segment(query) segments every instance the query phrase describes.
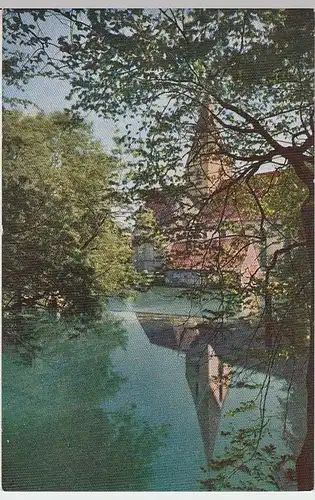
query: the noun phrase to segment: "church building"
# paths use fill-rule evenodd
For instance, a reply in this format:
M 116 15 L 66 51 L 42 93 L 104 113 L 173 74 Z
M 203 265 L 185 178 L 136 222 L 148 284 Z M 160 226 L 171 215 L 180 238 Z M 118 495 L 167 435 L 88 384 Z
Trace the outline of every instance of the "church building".
M 147 196 L 146 208 L 152 211 L 164 236 L 164 244 L 158 248 L 151 242 L 138 244 L 135 230 L 135 263 L 138 271 L 163 271 L 166 284 L 172 286 L 215 286 L 220 284 L 220 277 L 229 275 L 231 280 L 239 280 L 244 285 L 252 280 L 261 278 L 269 256 L 273 255 L 274 251 L 283 246 L 284 238 L 281 228 L 281 223 L 268 207 L 266 201 L 277 187 L 277 183 L 283 174 L 276 171 L 255 174 L 248 183 L 246 177 L 239 179 L 230 159 L 220 153 L 220 137 L 209 112 L 203 110 L 197 123 L 195 136 L 186 165 L 183 184 L 176 195 L 171 191 L 153 189 Z

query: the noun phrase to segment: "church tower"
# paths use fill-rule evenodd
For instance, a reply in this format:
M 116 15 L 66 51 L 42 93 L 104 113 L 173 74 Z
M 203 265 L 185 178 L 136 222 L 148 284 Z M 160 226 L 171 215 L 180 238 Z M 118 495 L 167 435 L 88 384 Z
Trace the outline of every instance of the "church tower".
M 221 153 L 222 141 L 220 138 L 219 132 L 208 107 L 203 105 L 199 119 L 196 125 L 195 134 L 192 146 L 186 165 L 186 175 L 191 192 L 196 196 L 206 196 L 212 193 L 223 180 L 228 180 L 231 176 L 231 161 Z

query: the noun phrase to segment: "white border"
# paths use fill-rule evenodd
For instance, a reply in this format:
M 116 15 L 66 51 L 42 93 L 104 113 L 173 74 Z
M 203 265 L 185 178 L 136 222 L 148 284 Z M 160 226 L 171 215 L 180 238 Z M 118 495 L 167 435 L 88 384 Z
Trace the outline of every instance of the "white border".
M 281 0 L 240 0 L 236 1 L 230 0 L 211 0 L 213 1 L 201 0 L 190 1 L 184 0 L 162 0 L 158 1 L 154 0 L 149 1 L 141 0 L 119 0 L 115 1 L 93 0 L 90 3 L 85 0 L 33 0 L 26 2 L 22 0 L 2 0 L 0 3 L 0 8 L 78 8 L 82 7 L 95 8 L 156 8 L 160 7 L 185 8 L 191 7 L 198 8 L 228 8 L 239 9 L 244 8 L 253 9 L 257 8 L 264 9 L 270 8 L 274 9 L 281 8 L 314 8 L 314 0 Z
M 26 2 L 22 0 L 0 0 L 0 8 L 107 8 L 163 8 L 167 7 L 178 8 L 227 8 L 240 9 L 244 8 L 253 9 L 304 8 L 314 9 L 314 0 L 242 0 L 237 2 L 230 0 L 196 0 L 192 1 L 182 0 L 170 0 L 150 1 L 139 0 L 135 1 L 129 0 L 104 1 L 100 0 L 92 0 L 90 4 L 85 0 L 54 0 L 33 0 Z M 74 500 L 88 497 L 106 500 L 138 499 L 163 500 L 185 499 L 210 500 L 211 495 L 212 500 L 231 499 L 251 498 L 255 495 L 268 500 L 273 497 L 277 500 L 298 499 L 313 498 L 313 492 L 231 492 L 227 493 L 211 492 L 96 492 L 7 492 L 1 491 L 1 498 L 10 500 L 21 499 L 31 500 L 36 499 L 54 500 L 62 498 L 68 500 Z M 2 15 L 0 11 L 0 20 L 2 28 Z M 0 82 L 0 93 L 2 87 Z M 2 46 L 2 37 L 0 47 Z

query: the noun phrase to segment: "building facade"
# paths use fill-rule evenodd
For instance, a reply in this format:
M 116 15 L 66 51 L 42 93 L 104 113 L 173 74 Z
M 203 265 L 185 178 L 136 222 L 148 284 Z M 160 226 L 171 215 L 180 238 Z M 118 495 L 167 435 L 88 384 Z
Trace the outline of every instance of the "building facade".
M 244 285 L 261 278 L 268 260 L 284 243 L 284 235 L 279 229 L 279 221 L 275 213 L 263 213 L 262 208 L 280 176 L 278 172 L 259 173 L 252 178 L 250 186 L 245 178 L 240 182 L 233 171 L 233 166 L 230 160 L 219 154 L 219 146 L 220 139 L 209 114 L 203 111 L 196 127 L 196 135 L 187 161 L 182 190 L 178 190 L 176 199 L 167 193 L 155 189 L 148 193 L 146 205 L 155 215 L 157 223 L 165 235 L 163 248 L 156 249 L 153 243 L 143 243 L 135 247 L 135 264 L 139 271 L 164 271 L 166 285 L 175 286 L 200 287 L 206 285 L 215 286 L 221 273 L 229 274 Z

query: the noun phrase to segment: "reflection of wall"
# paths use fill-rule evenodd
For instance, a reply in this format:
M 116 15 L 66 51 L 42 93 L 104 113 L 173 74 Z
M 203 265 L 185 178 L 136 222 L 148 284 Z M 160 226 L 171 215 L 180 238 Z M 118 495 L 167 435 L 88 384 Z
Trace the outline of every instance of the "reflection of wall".
M 167 285 L 188 286 L 201 286 L 201 278 L 198 272 L 192 270 L 186 269 L 167 269 L 165 277 L 165 282 Z
M 181 351 L 187 351 L 190 347 L 193 342 L 200 337 L 199 330 L 196 328 L 197 322 L 191 318 L 180 324 L 173 326 L 174 335 L 176 340 L 176 344 Z
M 220 361 L 213 348 L 208 344 L 200 355 L 196 355 L 193 350 L 186 352 L 186 376 L 193 398 L 195 404 L 203 441 L 208 462 L 212 460 L 214 448 L 219 427 L 221 413 L 228 389 L 231 367 Z
M 140 321 L 151 343 L 173 349 L 178 349 L 182 352 L 186 352 L 186 376 L 196 409 L 198 419 L 206 455 L 208 462 L 212 460 L 213 453 L 219 426 L 221 414 L 228 389 L 231 370 L 230 364 L 222 363 L 213 347 L 211 345 L 203 343 L 199 330 L 196 322 L 192 317 L 179 324 L 170 326 L 168 323 L 168 328 L 164 327 L 162 321 L 153 322 L 152 320 L 147 322 Z
M 208 345 L 208 380 L 210 388 L 218 406 L 222 408 L 227 394 L 229 382 L 229 378 L 231 370 L 231 366 L 225 363 L 222 363 L 219 359 L 211 345 Z

